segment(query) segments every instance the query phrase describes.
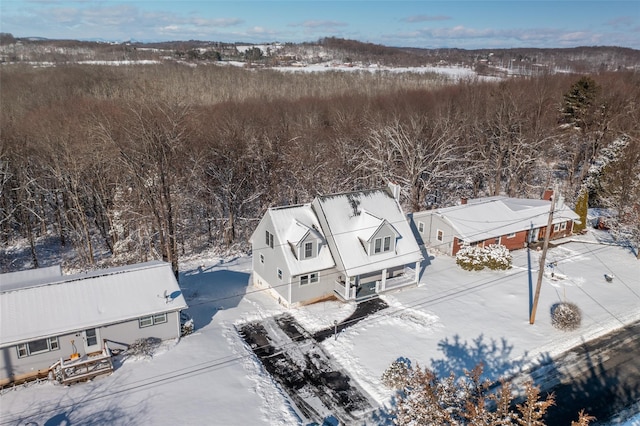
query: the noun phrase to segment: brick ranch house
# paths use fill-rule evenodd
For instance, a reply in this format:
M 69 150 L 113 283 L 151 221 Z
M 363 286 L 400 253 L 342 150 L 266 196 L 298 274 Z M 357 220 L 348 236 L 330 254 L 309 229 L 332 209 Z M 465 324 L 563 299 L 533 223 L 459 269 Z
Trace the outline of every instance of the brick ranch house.
M 492 244 L 500 244 L 511 250 L 523 248 L 530 244 L 544 239 L 550 206 L 552 192 L 546 191 L 542 199 L 525 199 L 497 196 L 466 200 L 462 199 L 461 205 L 413 213 L 411 217 L 416 234 L 422 244 L 450 255 L 454 255 L 464 246 L 486 246 Z M 572 234 L 574 222 L 578 221 L 579 217 L 573 210 L 566 206 L 560 197 L 555 206 L 550 240 L 566 237 Z

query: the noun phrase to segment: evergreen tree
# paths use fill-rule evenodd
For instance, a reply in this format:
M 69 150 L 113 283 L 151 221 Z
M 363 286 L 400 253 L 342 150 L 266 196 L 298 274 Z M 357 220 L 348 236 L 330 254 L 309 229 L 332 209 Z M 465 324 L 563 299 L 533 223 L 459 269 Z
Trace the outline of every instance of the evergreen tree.
M 573 229 L 576 233 L 580 232 L 586 229 L 587 221 L 588 208 L 589 194 L 588 190 L 583 187 L 580 191 L 577 198 L 575 210 L 576 214 L 580 217 L 580 223 L 574 222 Z
M 563 113 L 565 122 L 583 130 L 589 127 L 593 117 L 595 102 L 600 90 L 600 88 L 592 78 L 583 75 L 577 82 L 573 84 L 568 92 L 564 96 L 564 102 Z

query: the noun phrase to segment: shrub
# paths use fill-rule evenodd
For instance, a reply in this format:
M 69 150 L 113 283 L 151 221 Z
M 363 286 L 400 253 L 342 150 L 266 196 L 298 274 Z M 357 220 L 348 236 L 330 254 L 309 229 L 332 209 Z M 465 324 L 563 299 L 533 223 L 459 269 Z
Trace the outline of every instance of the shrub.
M 154 352 L 162 342 L 160 338 L 150 337 L 148 338 L 142 338 L 135 341 L 128 347 L 126 351 L 126 355 L 129 356 L 152 358 Z
M 561 330 L 568 331 L 577 329 L 581 323 L 581 312 L 578 306 L 572 303 L 565 302 L 554 304 L 551 309 L 551 321 L 553 326 Z
M 475 246 L 470 246 L 464 247 L 456 254 L 456 263 L 462 268 L 469 271 L 474 270 L 480 270 L 484 269 L 484 265 L 485 261 L 483 254 L 483 249 Z
M 470 246 L 464 247 L 456 254 L 456 263 L 462 268 L 466 270 L 481 270 L 486 267 L 493 270 L 505 270 L 511 268 L 512 257 L 509 251 L 505 246 L 493 244 L 486 247 Z

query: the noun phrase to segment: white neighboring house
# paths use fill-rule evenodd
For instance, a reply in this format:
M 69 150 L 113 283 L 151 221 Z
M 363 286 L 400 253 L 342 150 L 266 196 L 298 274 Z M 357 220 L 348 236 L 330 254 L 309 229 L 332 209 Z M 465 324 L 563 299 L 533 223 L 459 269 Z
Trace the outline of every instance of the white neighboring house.
M 269 288 L 272 294 L 285 306 L 293 306 L 311 303 L 334 296 L 342 300 L 363 300 L 385 291 L 418 283 L 422 254 L 400 205 L 389 188 L 319 196 L 308 204 L 268 209 L 251 237 L 253 252 L 253 284 L 258 287 Z
M 0 385 L 47 375 L 51 366 L 61 359 L 68 360 L 73 353 L 82 358 L 103 351 L 106 341 L 112 349 L 118 347 L 124 348 L 138 339 L 152 337 L 164 340 L 177 338 L 181 335 L 180 312 L 187 307 L 170 264 L 165 262 L 154 261 L 145 263 L 63 276 L 59 266 L 9 273 L 0 275 Z

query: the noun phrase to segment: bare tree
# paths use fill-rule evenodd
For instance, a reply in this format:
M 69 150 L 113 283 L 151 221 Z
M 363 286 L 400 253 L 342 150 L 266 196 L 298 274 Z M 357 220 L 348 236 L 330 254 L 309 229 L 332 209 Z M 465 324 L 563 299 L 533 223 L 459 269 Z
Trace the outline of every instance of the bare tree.
M 381 127 L 372 126 L 368 142 L 363 151 L 364 160 L 361 167 L 371 172 L 380 182 L 393 181 L 399 184 L 408 194 L 407 198 L 412 212 L 422 209 L 425 191 L 431 188 L 439 181 L 450 177 L 451 167 L 455 160 L 456 141 L 458 136 L 457 131 L 447 117 L 441 116 L 437 117 L 415 116 L 411 115 L 406 123 L 396 119 L 389 124 Z

